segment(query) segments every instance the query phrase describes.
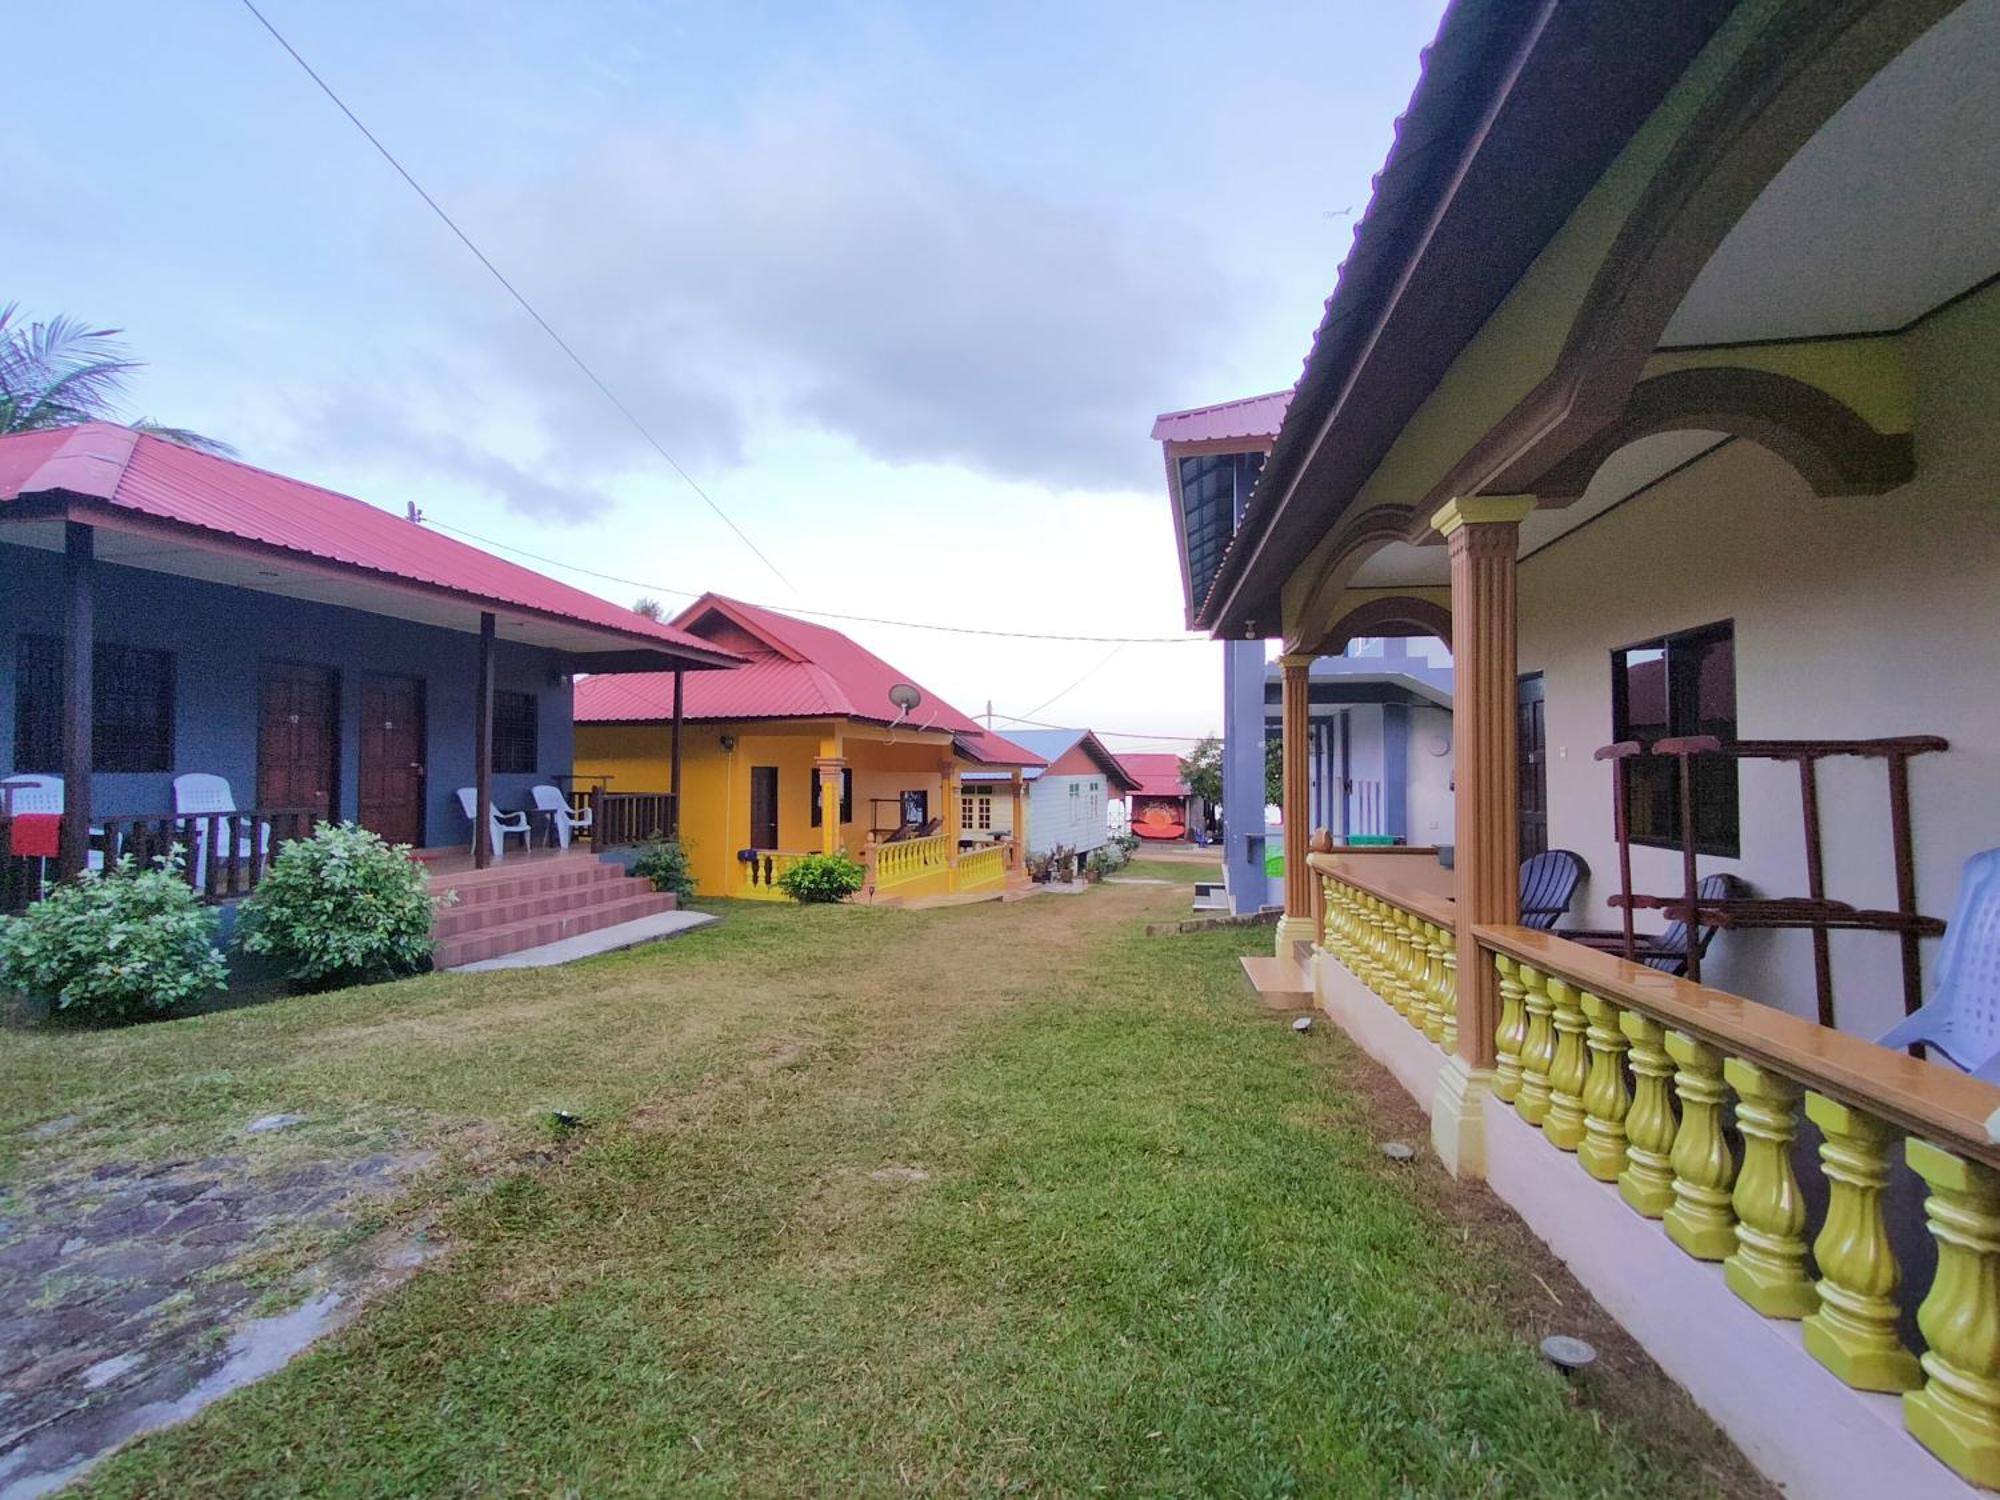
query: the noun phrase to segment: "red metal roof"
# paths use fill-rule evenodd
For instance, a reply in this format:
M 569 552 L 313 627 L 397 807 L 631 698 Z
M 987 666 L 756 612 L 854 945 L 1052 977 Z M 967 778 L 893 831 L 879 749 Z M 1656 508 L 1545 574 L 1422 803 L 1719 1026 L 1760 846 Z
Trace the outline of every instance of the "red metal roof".
M 346 495 L 107 423 L 91 423 L 65 429 L 0 437 L 0 515 L 8 503 L 43 495 L 94 502 L 216 536 L 254 543 L 370 574 L 449 592 L 486 605 L 582 623 L 624 638 L 618 645 L 687 651 L 689 666 L 732 666 L 731 654 L 703 640 Z
M 1157 417 L 1151 433 L 1152 439 L 1164 442 L 1192 442 L 1242 438 L 1273 439 L 1279 431 L 1293 394 L 1290 389 L 1178 412 L 1165 413 Z
M 1189 789 L 1182 775 L 1179 756 L 1169 753 L 1121 753 L 1117 758 L 1136 785 L 1136 796 L 1184 797 L 1189 795 Z
M 684 715 L 691 720 L 840 717 L 885 724 L 897 721 L 898 711 L 889 699 L 889 688 L 912 680 L 837 630 L 712 593 L 704 595 L 679 615 L 674 623 L 698 638 L 725 638 L 747 661 L 735 671 L 698 675 L 684 681 Z M 672 673 L 640 673 L 585 678 L 575 688 L 575 717 L 579 723 L 656 722 L 672 717 Z M 1043 758 L 988 730 L 934 694 L 920 688 L 922 703 L 902 722 L 913 728 L 952 732 L 965 755 L 988 764 L 1037 766 Z

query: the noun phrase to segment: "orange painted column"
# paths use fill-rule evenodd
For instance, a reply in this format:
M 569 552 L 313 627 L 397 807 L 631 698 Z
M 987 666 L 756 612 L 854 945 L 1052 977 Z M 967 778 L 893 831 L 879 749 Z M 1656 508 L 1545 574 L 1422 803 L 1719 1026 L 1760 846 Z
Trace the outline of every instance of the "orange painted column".
M 1025 864 L 1027 848 L 1027 802 L 1024 795 L 1025 783 L 1022 770 L 1017 767 L 1012 770 L 1010 780 L 1010 821 L 1011 835 L 1016 846 L 1015 865 L 1020 866 Z
M 1282 765 L 1281 809 L 1285 867 L 1285 906 L 1277 937 L 1278 956 L 1287 956 L 1293 943 L 1314 939 L 1310 871 L 1307 861 L 1310 815 L 1310 670 L 1314 656 L 1300 653 L 1281 656 L 1281 705 Z
M 1432 1108 L 1433 1141 L 1453 1175 L 1479 1176 L 1484 1168 L 1483 1096 L 1491 1088 L 1499 1007 L 1498 976 L 1490 962 L 1482 961 L 1472 931 L 1474 924 L 1509 924 L 1518 921 L 1517 569 L 1519 521 L 1535 507 L 1533 496 L 1488 496 L 1453 500 L 1433 515 L 1432 524 L 1446 539 L 1450 563 L 1454 681 L 1457 1053 L 1442 1070 Z

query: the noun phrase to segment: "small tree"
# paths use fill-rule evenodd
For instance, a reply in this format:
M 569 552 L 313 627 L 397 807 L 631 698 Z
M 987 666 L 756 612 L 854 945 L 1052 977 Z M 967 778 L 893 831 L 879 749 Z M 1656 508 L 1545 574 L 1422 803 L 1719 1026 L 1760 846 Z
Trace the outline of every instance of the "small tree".
M 665 620 L 665 609 L 660 600 L 650 597 L 641 597 L 632 604 L 633 613 L 652 621 L 658 622 Z
M 418 972 L 431 962 L 434 906 L 424 870 L 409 858 L 408 846 L 389 844 L 379 836 L 352 823 L 320 825 L 311 837 L 286 843 L 242 909 L 237 940 L 242 951 L 267 956 L 296 984 L 319 989 L 391 979 Z
M 1222 743 L 1217 736 L 1208 736 L 1199 741 L 1189 755 L 1182 757 L 1179 764 L 1182 779 L 1188 786 L 1191 794 L 1210 807 L 1220 806 L 1223 797 L 1222 780 Z
M 173 860 L 161 859 L 157 868 L 141 871 L 125 856 L 106 874 L 86 871 L 77 881 L 60 885 L 19 917 L 0 918 L 0 985 L 49 1004 L 54 1014 L 84 1021 L 123 1023 L 157 1016 L 225 987 L 226 965 L 215 945 L 217 913 L 203 906 Z
M 803 904 L 842 902 L 861 889 L 866 879 L 865 867 L 844 853 L 806 855 L 777 876 L 776 884 L 791 898 Z

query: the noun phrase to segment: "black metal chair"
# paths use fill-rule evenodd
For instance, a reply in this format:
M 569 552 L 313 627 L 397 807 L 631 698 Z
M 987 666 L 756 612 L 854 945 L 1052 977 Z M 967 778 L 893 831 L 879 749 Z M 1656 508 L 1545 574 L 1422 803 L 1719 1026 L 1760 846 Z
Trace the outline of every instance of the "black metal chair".
M 1671 975 L 1685 978 L 1687 967 L 1687 923 L 1676 920 L 1658 934 L 1635 934 L 1634 949 L 1636 961 Z M 1752 894 L 1749 885 L 1736 875 L 1715 872 L 1699 880 L 1696 889 L 1698 900 L 1712 901 L 1742 899 Z M 1621 931 L 1578 930 L 1557 932 L 1557 936 L 1597 950 L 1623 956 L 1624 940 Z M 1704 958 L 1718 928 L 1713 924 L 1697 926 L 1695 952 Z
M 1519 878 L 1520 926 L 1539 930 L 1552 930 L 1559 919 L 1566 915 L 1578 885 L 1588 874 L 1588 867 L 1580 856 L 1569 850 L 1550 850 L 1533 856 L 1521 864 Z

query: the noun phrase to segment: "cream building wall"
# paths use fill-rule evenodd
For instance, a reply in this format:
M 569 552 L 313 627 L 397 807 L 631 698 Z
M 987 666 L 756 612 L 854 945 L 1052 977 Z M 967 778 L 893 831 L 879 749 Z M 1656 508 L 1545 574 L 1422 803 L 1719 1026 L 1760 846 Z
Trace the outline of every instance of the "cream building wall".
M 1433 705 L 1423 704 L 1411 707 L 1407 754 L 1408 842 L 1412 845 L 1452 844 L 1455 825 L 1455 798 L 1452 782 L 1454 761 L 1453 724 L 1451 712 Z
M 1617 925 L 1604 900 L 1618 889 L 1608 768 L 1590 757 L 1611 738 L 1611 650 L 1665 633 L 1724 620 L 1734 621 L 1738 732 L 1743 738 L 1870 737 L 1932 732 L 1950 740 L 1951 750 L 1912 762 L 1912 803 L 1919 909 L 1948 917 L 1964 859 L 2000 843 L 2000 288 L 1938 313 L 1906 336 L 1913 381 L 1918 477 L 1887 496 L 1819 499 L 1770 452 L 1740 440 L 1524 559 L 1520 574 L 1520 670 L 1545 674 L 1552 846 L 1577 850 L 1592 868 L 1580 909 L 1591 926 Z M 1886 778 L 1881 762 L 1824 762 L 1820 783 L 1829 894 L 1862 906 L 1894 905 Z M 1779 763 L 1743 762 L 1740 785 L 1741 859 L 1702 858 L 1701 869 L 1736 871 L 1767 896 L 1806 893 L 1797 770 Z M 1703 972 L 1707 982 L 1810 1017 L 1814 1012 L 1809 934 L 1802 932 L 1721 932 Z M 1835 933 L 1832 944 L 1837 1014 L 1842 1029 L 1873 1036 L 1901 1015 L 1898 945 L 1893 935 Z M 1677 852 L 1634 848 L 1634 886 L 1644 892 L 1680 889 Z M 1923 944 L 1927 984 L 1938 944 Z

